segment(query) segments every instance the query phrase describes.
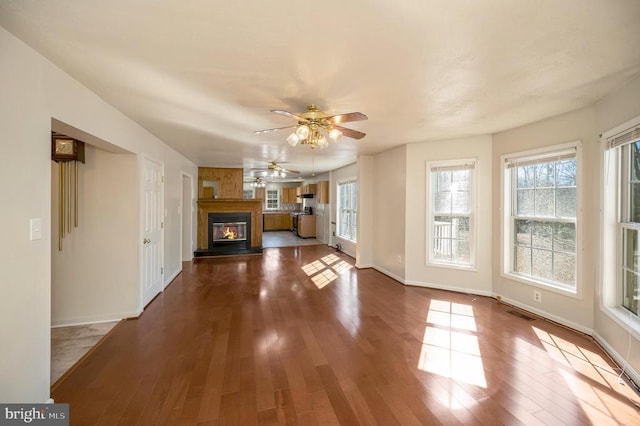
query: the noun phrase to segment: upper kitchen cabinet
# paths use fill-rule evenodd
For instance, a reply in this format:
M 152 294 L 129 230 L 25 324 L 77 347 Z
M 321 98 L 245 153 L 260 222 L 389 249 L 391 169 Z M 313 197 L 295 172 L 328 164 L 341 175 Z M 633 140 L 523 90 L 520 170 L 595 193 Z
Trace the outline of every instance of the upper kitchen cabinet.
M 297 197 L 297 189 L 299 188 L 293 187 L 291 188 L 282 188 L 281 191 L 281 202 L 284 203 L 288 204 L 292 203 L 296 203 L 298 202 Z
M 316 196 L 318 205 L 319 204 L 329 204 L 330 202 L 329 185 L 329 181 L 319 181 L 317 184 L 317 196 Z
M 302 196 L 306 194 L 313 194 L 315 195 L 317 191 L 317 185 L 315 184 L 306 184 L 301 187 L 301 191 L 300 191 Z

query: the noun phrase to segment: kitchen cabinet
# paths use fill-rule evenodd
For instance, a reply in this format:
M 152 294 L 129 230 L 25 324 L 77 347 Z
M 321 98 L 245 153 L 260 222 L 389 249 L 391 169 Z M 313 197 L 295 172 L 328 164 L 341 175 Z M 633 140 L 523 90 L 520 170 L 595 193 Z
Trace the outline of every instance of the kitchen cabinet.
M 302 190 L 302 194 L 316 194 L 317 190 L 317 184 L 307 184 L 303 186 Z
M 329 188 L 329 181 L 319 181 L 317 184 L 317 203 L 320 204 L 328 204 L 330 203 Z
M 302 196 L 306 194 L 313 194 L 315 195 L 317 191 L 317 185 L 315 184 L 307 184 L 300 187 L 299 186 L 300 190 L 298 196 L 299 198 L 303 198 Z
M 296 191 L 297 193 L 297 189 L 298 188 L 295 187 L 291 188 L 282 188 L 281 193 L 281 202 L 289 204 L 294 203 L 298 203 L 299 201 L 298 202 Z
M 263 231 L 287 230 L 291 230 L 291 215 L 288 213 L 263 213 Z
M 265 188 L 256 188 L 255 191 L 255 199 L 258 199 L 265 200 Z
M 298 218 L 298 225 L 297 232 L 299 237 L 306 238 L 311 238 L 316 236 L 316 215 L 299 215 Z

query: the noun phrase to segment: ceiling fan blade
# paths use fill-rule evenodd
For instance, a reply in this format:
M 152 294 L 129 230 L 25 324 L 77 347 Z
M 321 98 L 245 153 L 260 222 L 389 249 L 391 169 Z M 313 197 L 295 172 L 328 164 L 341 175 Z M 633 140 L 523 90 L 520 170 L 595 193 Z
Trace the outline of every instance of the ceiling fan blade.
M 261 134 L 275 131 L 293 128 L 297 126 L 285 126 L 287 127 L 274 128 L 256 131 L 253 132 L 256 134 Z
M 334 128 L 339 130 L 344 136 L 355 139 L 362 139 L 366 134 L 362 132 L 355 130 L 335 125 Z
M 366 115 L 360 112 L 353 112 L 351 113 L 341 114 L 330 116 L 323 119 L 333 124 L 337 124 L 349 122 L 367 120 L 368 118 Z
M 280 168 L 280 172 L 281 171 L 288 174 L 300 174 L 300 171 L 297 171 L 288 169 Z
M 305 118 L 287 111 L 281 110 L 271 110 L 271 112 L 279 114 L 288 117 L 293 118 L 301 122 L 307 123 L 309 120 Z

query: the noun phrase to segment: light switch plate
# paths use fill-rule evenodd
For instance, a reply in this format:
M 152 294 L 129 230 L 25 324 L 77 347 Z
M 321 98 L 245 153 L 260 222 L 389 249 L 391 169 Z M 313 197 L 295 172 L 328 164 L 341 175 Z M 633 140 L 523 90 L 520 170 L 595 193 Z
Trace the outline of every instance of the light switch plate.
M 38 240 L 42 239 L 42 219 L 40 218 L 31 218 L 30 221 L 30 240 Z

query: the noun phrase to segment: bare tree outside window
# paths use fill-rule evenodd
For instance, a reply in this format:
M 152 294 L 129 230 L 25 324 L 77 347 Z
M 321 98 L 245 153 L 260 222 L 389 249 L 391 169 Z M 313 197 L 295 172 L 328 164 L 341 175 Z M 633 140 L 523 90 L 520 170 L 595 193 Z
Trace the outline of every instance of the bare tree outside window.
M 523 161 L 521 166 L 516 160 L 510 168 L 511 182 L 512 257 L 511 272 L 542 283 L 569 289 L 576 289 L 576 266 L 577 260 L 576 243 L 577 165 L 575 157 L 549 155 L 541 159 L 530 161 Z
M 640 194 L 640 142 L 635 142 L 622 147 L 622 160 L 628 167 L 620 167 L 623 171 L 622 180 L 622 207 L 620 228 L 622 233 L 622 306 L 636 315 L 640 315 Z

